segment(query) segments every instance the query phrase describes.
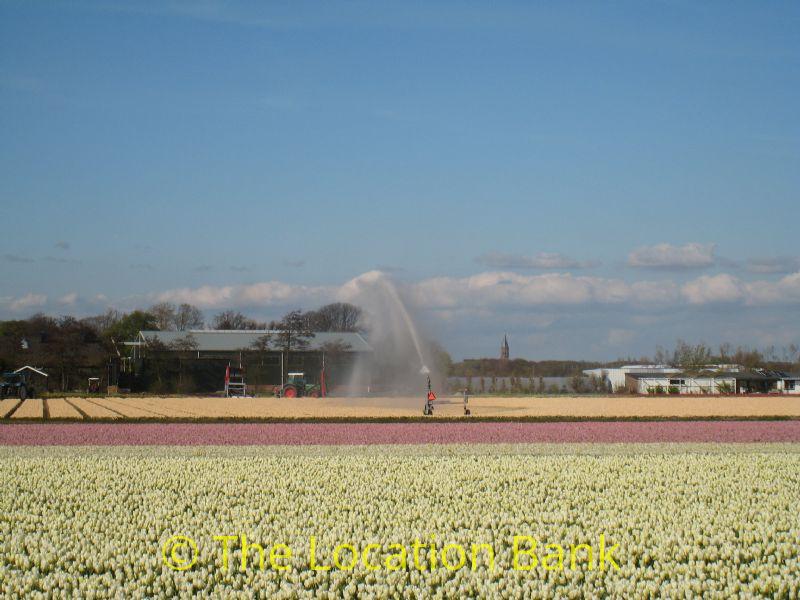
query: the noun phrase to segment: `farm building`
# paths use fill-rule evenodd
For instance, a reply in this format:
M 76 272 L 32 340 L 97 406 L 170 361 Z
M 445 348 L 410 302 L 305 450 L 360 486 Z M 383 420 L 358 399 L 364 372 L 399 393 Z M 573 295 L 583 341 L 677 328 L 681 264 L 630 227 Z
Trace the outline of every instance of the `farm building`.
M 627 374 L 646 373 L 666 375 L 680 373 L 680 369 L 667 366 L 668 365 L 626 365 L 621 367 L 588 369 L 583 371 L 584 375 L 602 380 L 614 393 L 625 389 L 627 384 L 626 380 Z
M 757 393 L 774 393 L 800 394 L 800 376 L 781 372 L 764 370 L 744 371 L 730 372 L 705 372 L 698 374 L 687 374 L 682 372 L 667 374 L 655 372 L 626 373 L 626 388 L 628 392 L 643 394 L 666 393 L 695 394 L 714 394 L 731 393 L 742 394 Z
M 42 369 L 27 365 L 14 370 L 14 374 L 24 374 L 27 380 L 29 387 L 37 393 L 46 392 L 49 388 L 49 375 Z
M 328 389 L 343 391 L 345 387 L 368 388 L 371 383 L 370 379 L 372 348 L 358 332 L 316 332 L 305 340 L 305 344 L 294 341 L 289 352 L 281 351 L 279 337 L 282 332 L 266 330 L 221 330 L 153 331 L 139 331 L 136 340 L 124 343 L 129 350 L 126 369 L 128 373 L 120 374 L 120 387 L 189 392 L 212 392 L 222 389 L 226 366 L 244 366 L 249 390 L 268 391 L 286 381 L 288 372 L 303 372 L 309 381 L 318 383 L 324 365 Z

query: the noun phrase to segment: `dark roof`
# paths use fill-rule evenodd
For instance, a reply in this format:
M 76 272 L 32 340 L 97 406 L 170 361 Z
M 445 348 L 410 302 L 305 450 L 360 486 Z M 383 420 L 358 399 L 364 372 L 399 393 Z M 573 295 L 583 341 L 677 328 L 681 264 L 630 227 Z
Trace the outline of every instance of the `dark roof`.
M 738 381 L 773 381 L 781 378 L 776 375 L 768 375 L 750 371 L 752 372 L 732 372 L 711 374 L 712 376 L 728 378 L 734 378 Z
M 229 351 L 252 350 L 254 342 L 267 333 L 277 334 L 279 332 L 264 330 L 202 330 L 180 331 L 160 331 L 146 330 L 140 332 L 140 337 L 147 339 L 156 338 L 162 343 L 168 346 L 177 340 L 187 338 L 190 334 L 197 344 L 197 351 Z M 317 332 L 308 341 L 310 345 L 302 350 L 313 351 L 320 350 L 324 344 L 329 343 L 340 342 L 348 346 L 347 351 L 352 352 L 371 352 L 372 348 L 359 333 L 347 332 Z

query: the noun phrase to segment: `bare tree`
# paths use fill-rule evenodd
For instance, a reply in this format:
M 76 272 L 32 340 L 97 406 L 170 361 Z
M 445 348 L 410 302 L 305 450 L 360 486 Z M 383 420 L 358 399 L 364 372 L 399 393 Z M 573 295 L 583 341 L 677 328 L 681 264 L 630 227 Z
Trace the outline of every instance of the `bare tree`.
M 157 336 L 152 336 L 145 339 L 147 358 L 149 362 L 154 368 L 159 391 L 163 390 L 164 382 L 162 377 L 167 359 L 166 352 L 168 346 L 161 341 Z
M 353 332 L 361 330 L 361 321 L 363 313 L 362 309 L 354 305 L 347 303 L 333 303 L 323 306 L 316 310 L 305 313 L 308 328 L 314 331 L 327 332 Z
M 676 347 L 673 356 L 673 364 L 677 366 L 699 368 L 712 363 L 712 354 L 710 348 L 703 343 L 693 346 L 682 340 L 677 340 Z
M 198 347 L 197 339 L 190 333 L 183 337 L 176 339 L 169 344 L 169 348 L 177 351 L 179 368 L 178 371 L 178 389 L 183 391 L 184 354 L 196 351 Z
M 240 312 L 231 310 L 226 310 L 214 316 L 212 323 L 212 329 L 219 330 L 239 330 L 260 329 L 265 328 L 264 324 L 256 322 L 256 321 L 247 317 Z
M 179 331 L 185 331 L 193 329 L 201 329 L 204 325 L 204 318 L 202 313 L 199 308 L 187 303 L 181 303 L 177 309 L 174 319 L 175 328 Z
M 310 341 L 315 335 L 308 327 L 307 321 L 304 314 L 299 310 L 295 310 L 284 316 L 280 323 L 277 324 L 275 337 L 278 347 L 285 356 L 285 365 L 289 364 L 290 353 L 295 350 L 302 350 L 308 348 Z
M 157 328 L 162 331 L 175 330 L 175 324 L 176 308 L 174 304 L 167 302 L 161 302 L 156 304 L 155 304 L 148 309 L 148 312 L 155 317 Z
M 96 316 L 83 318 L 80 322 L 84 323 L 93 329 L 99 334 L 103 334 L 107 330 L 117 323 L 122 319 L 122 314 L 116 309 L 109 308 L 105 313 Z
M 654 362 L 658 364 L 666 364 L 670 362 L 670 358 L 667 353 L 663 347 L 659 345 L 657 347 L 654 359 Z
M 257 338 L 251 345 L 251 348 L 259 355 L 260 363 L 263 367 L 265 357 L 272 348 L 272 333 L 265 333 Z

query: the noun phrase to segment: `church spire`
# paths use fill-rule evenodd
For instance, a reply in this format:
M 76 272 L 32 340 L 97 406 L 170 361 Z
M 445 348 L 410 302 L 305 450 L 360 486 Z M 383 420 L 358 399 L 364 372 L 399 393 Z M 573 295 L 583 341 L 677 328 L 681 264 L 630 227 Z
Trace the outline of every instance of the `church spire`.
M 503 343 L 502 341 L 501 347 L 500 358 L 503 360 L 509 360 L 509 346 L 507 338 L 507 334 L 504 334 Z

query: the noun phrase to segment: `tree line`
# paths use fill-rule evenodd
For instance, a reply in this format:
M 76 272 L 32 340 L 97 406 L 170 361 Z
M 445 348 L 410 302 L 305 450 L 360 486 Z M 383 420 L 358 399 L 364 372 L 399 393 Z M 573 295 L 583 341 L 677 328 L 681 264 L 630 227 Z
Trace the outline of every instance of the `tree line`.
M 615 361 L 601 362 L 566 360 L 551 360 L 535 361 L 518 358 L 509 360 L 494 358 L 467 359 L 453 364 L 450 372 L 451 376 L 468 377 L 570 377 L 578 376 L 586 369 L 618 367 L 627 364 L 663 364 L 677 367 L 690 371 L 701 371 L 710 365 L 731 364 L 740 365 L 746 369 L 763 368 L 782 371 L 800 370 L 800 347 L 795 344 L 780 348 L 773 346 L 763 349 L 756 349 L 743 346 L 734 347 L 730 344 L 724 343 L 715 348 L 704 343 L 690 344 L 683 340 L 678 340 L 673 350 L 669 351 L 659 346 L 653 356 L 619 358 Z
M 183 345 L 176 350 L 191 350 L 192 343 L 191 330 L 202 329 L 207 326 L 211 329 L 272 329 L 277 331 L 265 335 L 262 342 L 287 353 L 305 348 L 313 332 L 331 331 L 336 332 L 361 331 L 362 309 L 351 304 L 334 303 L 306 312 L 295 310 L 276 321 L 260 322 L 237 311 L 226 310 L 214 315 L 207 324 L 203 314 L 198 307 L 185 303 L 176 305 L 168 302 L 160 302 L 147 309 L 128 312 L 109 309 L 102 314 L 79 319 L 72 316 L 55 317 L 37 313 L 28 319 L 0 321 L 0 370 L 4 372 L 26 365 L 44 368 L 51 376 L 51 388 L 66 391 L 83 387 L 87 377 L 106 376 L 110 362 L 124 354 L 122 342 L 134 340 L 141 330 L 187 331 L 179 343 Z M 329 348 L 333 354 L 342 348 Z
M 289 320 L 300 324 L 309 331 L 332 332 L 352 332 L 363 331 L 362 324 L 363 311 L 355 305 L 337 302 L 325 305 L 317 309 L 304 312 L 299 310 L 292 311 L 280 319 L 267 322 L 251 318 L 239 311 L 225 310 L 214 315 L 208 323 L 208 328 L 214 330 L 237 330 L 278 329 Z M 206 324 L 202 312 L 196 307 L 189 304 L 176 305 L 168 302 L 159 302 L 145 312 L 153 317 L 150 329 L 165 331 L 185 331 L 204 328 Z M 114 311 L 109 311 L 112 318 Z

